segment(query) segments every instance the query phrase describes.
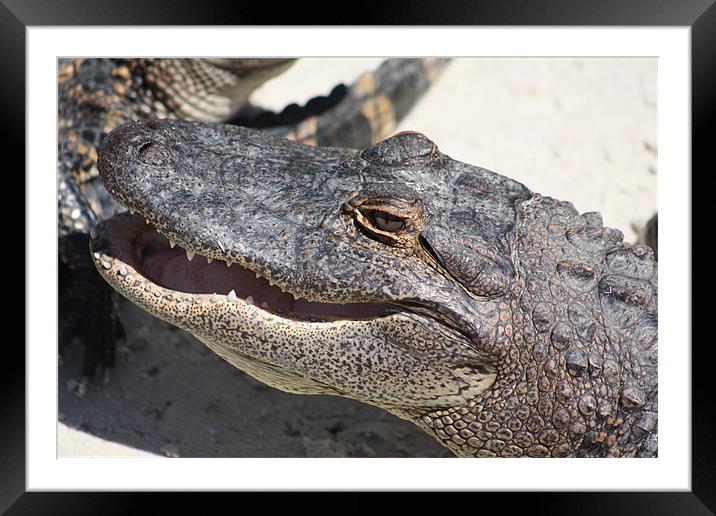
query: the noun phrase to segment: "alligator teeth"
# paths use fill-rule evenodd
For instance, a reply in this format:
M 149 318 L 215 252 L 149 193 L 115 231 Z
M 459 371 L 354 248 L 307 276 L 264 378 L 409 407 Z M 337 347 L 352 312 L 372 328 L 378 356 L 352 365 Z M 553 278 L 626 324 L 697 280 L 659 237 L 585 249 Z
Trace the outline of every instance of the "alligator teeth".
M 126 276 L 128 275 L 128 271 L 125 265 L 121 265 L 119 271 L 120 275 L 122 276 Z
M 146 224 L 150 224 L 149 220 L 145 218 L 145 222 Z
M 213 260 L 212 258 L 208 257 L 206 257 L 207 261 L 207 263 L 211 263 Z
M 100 259 L 101 256 L 99 252 L 94 252 L 93 255 L 96 259 Z
M 95 229 L 91 229 L 90 232 L 91 239 L 93 239 L 93 240 L 97 238 L 97 233 Z
M 233 302 L 237 301 L 237 297 L 235 291 L 232 289 L 227 296 L 228 300 Z
M 103 260 L 102 259 L 101 264 L 103 267 L 103 268 L 107 269 L 107 270 L 111 268 L 111 264 L 108 262 Z
M 225 262 L 228 269 L 228 267 L 231 267 L 232 263 L 232 262 L 227 261 Z
M 219 296 L 215 293 L 214 292 L 210 298 L 210 302 L 212 303 L 215 303 L 219 301 Z
M 188 260 L 191 261 L 193 258 L 195 254 L 195 253 L 188 250 L 186 250 L 186 255 Z
M 246 301 L 246 303 L 250 305 L 254 305 L 254 300 L 252 296 L 248 296 L 245 301 Z
M 262 302 L 260 306 L 261 306 L 262 309 L 268 309 L 268 304 L 266 302 Z
M 131 208 L 128 208 L 129 211 L 131 215 L 134 215 L 135 214 L 135 210 L 134 209 L 130 207 Z
M 176 246 L 176 243 L 170 240 L 169 239 L 169 244 L 172 249 Z
M 257 278 L 261 277 L 259 276 L 261 275 L 257 272 L 255 272 L 256 279 Z

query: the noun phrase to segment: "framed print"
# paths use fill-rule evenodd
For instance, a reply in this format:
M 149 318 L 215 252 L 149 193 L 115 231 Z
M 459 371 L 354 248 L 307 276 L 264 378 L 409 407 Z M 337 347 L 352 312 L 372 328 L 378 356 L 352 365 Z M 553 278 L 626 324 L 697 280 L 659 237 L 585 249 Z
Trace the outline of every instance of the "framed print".
M 81 511 L 81 503 L 63 491 L 284 491 L 528 491 L 544 512 L 698 513 L 712 510 L 713 451 L 704 347 L 691 341 L 691 168 L 705 161 L 705 134 L 712 121 L 713 5 L 690 3 L 670 14 L 665 6 L 622 3 L 592 12 L 571 4 L 546 6 L 530 17 L 501 5 L 478 11 L 411 12 L 405 19 L 361 20 L 350 26 L 255 26 L 228 6 L 210 14 L 188 3 L 162 17 L 152 10 L 139 19 L 130 4 L 81 10 L 6 2 L 0 7 L 6 76 L 3 82 L 7 139 L 17 156 L 25 133 L 27 352 L 13 358 L 3 387 L 2 507 L 17 515 L 39 510 L 40 503 Z M 99 511 L 113 503 L 99 495 L 88 502 Z M 661 246 L 657 248 L 656 212 L 661 212 Z M 47 285 L 58 285 L 50 304 Z

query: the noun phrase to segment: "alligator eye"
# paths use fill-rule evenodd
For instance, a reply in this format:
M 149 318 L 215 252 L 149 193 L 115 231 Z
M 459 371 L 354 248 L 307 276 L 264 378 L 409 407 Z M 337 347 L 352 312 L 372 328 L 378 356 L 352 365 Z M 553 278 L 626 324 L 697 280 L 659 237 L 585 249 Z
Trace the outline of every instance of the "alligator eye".
M 395 232 L 401 230 L 405 225 L 405 221 L 401 218 L 385 212 L 377 211 L 372 211 L 370 215 L 371 221 L 378 230 L 389 232 Z
M 404 247 L 412 247 L 422 224 L 422 207 L 420 201 L 417 197 L 408 200 L 396 197 L 384 195 L 376 195 L 348 201 L 343 208 L 344 212 L 353 216 L 356 227 L 366 235 L 385 244 Z

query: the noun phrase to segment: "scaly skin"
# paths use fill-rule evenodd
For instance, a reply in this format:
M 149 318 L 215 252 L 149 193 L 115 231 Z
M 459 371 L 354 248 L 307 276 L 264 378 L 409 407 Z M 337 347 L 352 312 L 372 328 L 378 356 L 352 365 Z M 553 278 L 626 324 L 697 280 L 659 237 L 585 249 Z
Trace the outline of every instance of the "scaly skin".
M 420 133 L 402 133 L 361 151 L 309 147 L 241 128 L 185 122 L 154 121 L 126 125 L 110 133 L 99 154 L 99 173 L 112 196 L 138 214 L 118 216 L 100 225 L 91 246 L 97 270 L 116 290 L 152 314 L 192 333 L 227 361 L 268 384 L 289 392 L 336 394 L 376 405 L 417 424 L 459 456 L 604 457 L 655 457 L 657 450 L 657 267 L 650 248 L 625 244 L 619 231 L 603 227 L 597 213 L 579 214 L 571 204 L 535 194 L 519 183 L 489 171 L 452 160 Z M 187 251 L 193 265 L 171 249 L 168 240 Z
M 120 208 L 107 193 L 97 177 L 97 149 L 106 134 L 119 125 L 137 119 L 176 118 L 190 120 L 218 122 L 232 118 L 249 109 L 248 99 L 252 92 L 267 80 L 285 71 L 296 59 L 178 59 L 100 59 L 61 59 L 58 64 L 58 213 L 60 300 L 62 328 L 61 347 L 76 335 L 84 344 L 83 376 L 88 380 L 99 365 L 106 370 L 114 364 L 115 336 L 121 336 L 123 331 L 106 284 L 99 279 L 87 257 L 88 235 L 100 218 L 107 218 Z M 267 129 L 296 140 L 315 144 L 335 141 L 357 145 L 383 137 L 422 94 L 447 60 L 417 59 L 386 60 L 374 73 L 366 73 L 348 89 L 344 98 L 325 112 L 313 113 L 306 108 L 297 109 L 296 121 Z

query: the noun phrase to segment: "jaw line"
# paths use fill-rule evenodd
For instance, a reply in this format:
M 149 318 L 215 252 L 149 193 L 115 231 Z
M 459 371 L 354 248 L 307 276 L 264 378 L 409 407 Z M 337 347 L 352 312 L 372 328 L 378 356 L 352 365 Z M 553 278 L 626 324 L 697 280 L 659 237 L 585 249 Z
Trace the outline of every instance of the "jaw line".
M 160 228 L 152 225 L 140 215 L 122 213 L 100 223 L 94 231 L 89 244 L 94 264 L 102 277 L 123 295 L 158 317 L 167 320 L 170 305 L 190 304 L 205 306 L 227 305 L 251 317 L 260 317 L 268 321 L 284 324 L 307 325 L 314 328 L 334 326 L 354 322 L 371 320 L 397 314 L 403 311 L 396 305 L 381 303 L 352 303 L 344 304 L 316 302 L 295 297 L 291 292 L 280 287 L 261 274 L 237 262 L 231 262 L 231 269 L 221 262 L 222 258 L 212 258 L 214 267 L 255 275 L 258 281 L 268 282 L 271 289 L 279 290 L 303 306 L 335 307 L 339 314 L 328 315 L 275 311 L 246 296 L 237 295 L 233 288 L 230 292 L 191 292 L 165 286 L 153 279 L 143 270 L 141 257 L 137 256 L 137 250 L 143 251 L 152 244 L 150 234 L 166 239 L 166 248 L 170 249 L 169 241 Z M 365 308 L 367 317 L 341 317 L 341 311 L 347 311 L 356 306 Z M 191 262 L 196 264 L 203 263 L 208 269 L 207 256 L 191 251 L 193 255 Z M 174 254 L 184 253 L 185 249 L 179 241 L 170 247 L 178 247 Z M 147 240 L 142 246 L 139 239 Z

